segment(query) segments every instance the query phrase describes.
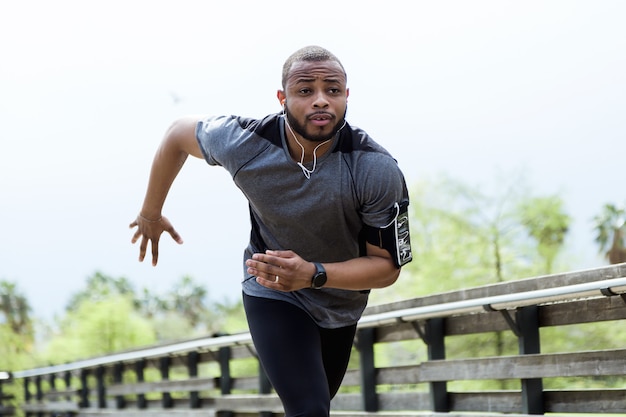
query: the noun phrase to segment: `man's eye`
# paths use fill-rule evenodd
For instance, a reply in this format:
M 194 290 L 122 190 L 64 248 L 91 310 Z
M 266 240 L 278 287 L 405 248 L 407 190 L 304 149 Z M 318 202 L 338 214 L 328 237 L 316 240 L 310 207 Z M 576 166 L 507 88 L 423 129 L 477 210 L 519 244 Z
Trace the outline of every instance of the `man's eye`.
M 311 90 L 307 88 L 302 88 L 304 89 L 300 89 L 300 93 L 302 94 L 306 94 L 310 93 Z

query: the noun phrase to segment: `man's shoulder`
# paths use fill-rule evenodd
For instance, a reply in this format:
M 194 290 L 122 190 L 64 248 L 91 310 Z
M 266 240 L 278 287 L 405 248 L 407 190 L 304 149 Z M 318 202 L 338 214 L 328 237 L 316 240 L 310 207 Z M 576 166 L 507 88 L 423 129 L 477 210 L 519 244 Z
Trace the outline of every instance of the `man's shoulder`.
M 340 142 L 338 150 L 350 158 L 368 157 L 380 157 L 394 159 L 388 151 L 371 137 L 366 131 L 358 127 L 347 125 L 348 129 L 341 130 Z
M 274 143 L 280 143 L 280 135 L 279 114 L 271 114 L 259 119 L 255 118 L 234 115 L 220 116 L 211 116 L 203 118 L 200 122 L 198 128 L 198 133 L 202 136 L 207 136 L 221 139 L 227 137 L 234 141 L 246 140 L 253 137 L 261 138 Z

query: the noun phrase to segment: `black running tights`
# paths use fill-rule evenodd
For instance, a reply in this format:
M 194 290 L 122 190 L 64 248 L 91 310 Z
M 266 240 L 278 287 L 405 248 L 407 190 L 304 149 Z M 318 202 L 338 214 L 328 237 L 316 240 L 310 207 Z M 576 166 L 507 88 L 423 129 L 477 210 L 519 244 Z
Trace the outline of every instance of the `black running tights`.
M 346 370 L 357 325 L 335 329 L 327 329 L 319 327 L 304 310 L 287 302 L 243 295 L 244 305 L 253 342 L 265 372 L 281 400 L 287 417 L 329 417 L 330 401 L 338 390 Z

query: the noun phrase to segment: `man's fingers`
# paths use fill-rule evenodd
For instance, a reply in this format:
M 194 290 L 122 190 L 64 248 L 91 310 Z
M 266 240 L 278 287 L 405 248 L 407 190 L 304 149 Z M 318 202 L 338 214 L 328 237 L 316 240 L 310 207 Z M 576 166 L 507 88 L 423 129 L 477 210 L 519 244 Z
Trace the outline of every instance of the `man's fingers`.
M 134 234 L 132 238 L 131 239 L 131 243 L 134 244 L 135 244 L 142 235 L 142 234 L 138 229 Z
M 165 217 L 163 217 L 157 222 L 150 222 L 140 221 L 139 218 L 130 223 L 129 228 L 137 227 L 137 229 L 133 235 L 131 241 L 134 244 L 141 239 L 139 251 L 139 263 L 144 261 L 148 248 L 148 244 L 151 244 L 152 265 L 156 266 L 158 262 L 159 242 L 160 237 L 163 231 L 167 231 L 170 235 L 177 243 L 182 244 L 183 242 L 182 238 Z
M 151 247 L 152 251 L 152 265 L 155 266 L 157 265 L 158 259 L 158 241 L 152 241 Z
M 183 239 L 182 238 L 176 230 L 172 227 L 167 230 L 168 234 L 169 233 L 173 240 L 175 240 L 178 244 L 182 244 L 183 243 Z
M 146 252 L 148 240 L 144 235 L 141 240 L 139 252 L 139 262 L 143 262 Z

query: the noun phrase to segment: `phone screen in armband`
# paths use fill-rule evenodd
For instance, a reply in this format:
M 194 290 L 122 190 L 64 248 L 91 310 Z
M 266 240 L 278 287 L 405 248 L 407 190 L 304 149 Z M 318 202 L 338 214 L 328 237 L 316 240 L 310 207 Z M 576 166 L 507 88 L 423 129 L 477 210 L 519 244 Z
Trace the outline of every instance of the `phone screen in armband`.
M 395 241 L 396 249 L 395 247 L 397 265 L 400 267 L 406 264 L 412 260 L 412 254 L 410 240 L 409 220 L 408 211 L 408 202 L 403 202 L 403 204 L 399 206 L 399 212 L 394 221 Z

